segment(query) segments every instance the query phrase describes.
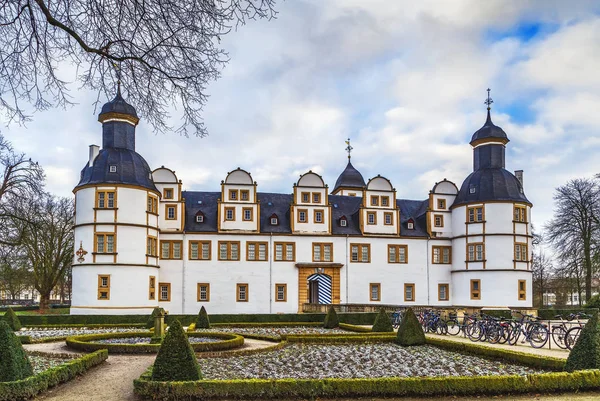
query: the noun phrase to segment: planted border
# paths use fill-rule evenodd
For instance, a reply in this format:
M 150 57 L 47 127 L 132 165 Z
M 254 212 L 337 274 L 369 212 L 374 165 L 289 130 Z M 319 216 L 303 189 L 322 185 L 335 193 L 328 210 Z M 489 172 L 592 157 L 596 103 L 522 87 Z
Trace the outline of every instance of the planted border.
M 142 332 L 112 333 L 84 335 L 67 337 L 66 342 L 68 347 L 85 352 L 95 351 L 101 349 L 107 349 L 110 354 L 128 353 L 132 354 L 157 353 L 161 344 L 117 344 L 95 343 L 94 340 L 136 337 L 143 337 L 152 338 L 153 334 L 146 331 Z M 232 349 L 241 347 L 244 343 L 244 338 L 240 335 L 229 333 L 187 333 L 188 337 L 210 337 L 223 339 L 223 341 L 207 343 L 192 343 L 191 346 L 195 352 L 219 351 Z
M 9 382 L 0 382 L 0 401 L 4 401 L 23 400 L 31 398 L 49 388 L 70 380 L 76 376 L 101 363 L 108 358 L 108 352 L 105 350 L 100 350 L 76 359 L 71 360 L 63 364 L 22 380 Z
M 386 342 L 394 342 L 396 338 L 396 333 L 364 333 L 362 334 L 348 334 L 344 335 L 334 334 L 308 335 L 287 335 L 286 340 L 290 343 L 330 344 L 351 343 L 363 343 Z
M 231 350 L 211 352 L 202 353 L 197 355 L 199 359 L 210 358 L 231 357 L 246 356 L 266 352 L 275 351 L 283 348 L 287 345 L 287 341 L 282 341 L 274 344 L 270 346 L 262 348 L 248 349 Z

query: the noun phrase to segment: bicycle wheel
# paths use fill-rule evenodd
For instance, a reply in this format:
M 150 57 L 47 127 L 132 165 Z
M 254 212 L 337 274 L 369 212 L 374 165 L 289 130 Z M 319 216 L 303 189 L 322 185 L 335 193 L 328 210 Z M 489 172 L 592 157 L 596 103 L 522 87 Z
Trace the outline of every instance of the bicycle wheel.
M 490 325 L 486 328 L 486 339 L 489 343 L 494 344 L 498 343 L 501 337 L 501 329 L 500 325 L 494 324 Z
M 530 328 L 528 334 L 528 338 L 530 343 L 532 347 L 536 348 L 540 348 L 544 346 L 547 342 L 549 337 L 549 332 L 546 326 L 539 324 L 533 324 Z
M 461 329 L 459 322 L 453 319 L 448 321 L 447 322 L 447 333 L 454 336 L 459 334 Z
M 467 335 L 467 336 L 471 341 L 476 342 L 480 340 L 483 334 L 483 331 L 480 324 L 479 323 L 475 323 L 468 326 Z
M 522 326 L 518 325 L 513 327 L 512 328 L 509 333 L 508 339 L 507 341 L 509 345 L 515 345 L 518 341 L 521 334 L 521 327 Z
M 500 337 L 498 343 L 500 344 L 506 344 L 510 336 L 510 326 L 501 326 L 501 330 Z
M 578 339 L 581 331 L 581 327 L 573 327 L 566 332 L 565 338 L 565 342 L 568 349 L 571 350 L 577 342 Z
M 445 335 L 449 332 L 448 331 L 447 323 L 441 319 L 439 319 L 436 324 L 436 333 L 440 335 Z
M 567 349 L 566 336 L 566 329 L 561 326 L 556 326 L 552 328 L 552 339 L 557 346 L 562 349 Z

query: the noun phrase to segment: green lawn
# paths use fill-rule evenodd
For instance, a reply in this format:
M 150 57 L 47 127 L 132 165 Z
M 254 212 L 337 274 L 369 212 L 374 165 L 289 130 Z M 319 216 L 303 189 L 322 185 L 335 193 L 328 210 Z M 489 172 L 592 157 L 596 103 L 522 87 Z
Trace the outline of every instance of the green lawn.
M 53 309 L 49 309 L 43 314 L 48 315 L 68 315 L 70 312 L 70 308 L 51 308 Z M 14 312 L 18 315 L 39 315 L 41 314 L 39 310 L 30 310 L 26 311 L 16 311 Z

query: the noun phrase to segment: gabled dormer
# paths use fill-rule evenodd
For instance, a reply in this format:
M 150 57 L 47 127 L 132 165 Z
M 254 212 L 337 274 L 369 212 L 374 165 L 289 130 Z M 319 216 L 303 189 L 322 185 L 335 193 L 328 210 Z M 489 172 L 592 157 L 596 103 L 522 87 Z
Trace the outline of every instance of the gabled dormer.
M 428 234 L 432 237 L 452 237 L 452 213 L 449 207 L 453 204 L 458 192 L 458 188 L 454 183 L 444 178 L 441 182 L 437 182 L 429 194 L 429 202 L 427 212 L 427 224 Z
M 229 172 L 225 180 L 221 182 L 221 197 L 218 202 L 218 228 L 219 232 L 235 231 L 256 232 L 260 232 L 260 210 L 257 195 L 257 184 L 253 180 L 250 173 L 238 167 L 236 170 Z
M 277 226 L 280 224 L 279 217 L 277 214 L 273 213 L 269 218 L 269 224 L 272 226 Z
M 177 177 L 174 171 L 162 165 L 161 167 L 153 171 L 152 176 L 155 184 L 161 195 L 160 200 L 158 203 L 157 211 L 159 215 L 159 224 L 161 231 L 172 231 L 179 232 L 183 230 L 185 211 L 185 201 L 182 197 L 181 189 L 182 183 Z M 152 195 L 149 193 L 148 208 L 150 208 L 151 199 Z
M 387 178 L 379 175 L 369 180 L 363 192 L 362 204 L 360 210 L 360 223 L 362 234 L 379 234 L 400 235 L 400 212 L 396 205 L 396 190 Z
M 321 176 L 311 171 L 300 176 L 298 182 L 294 184 L 293 201 L 290 208 L 291 218 L 290 220 L 291 224 L 292 232 L 296 233 L 319 234 L 331 234 L 331 207 L 328 201 L 328 187 L 324 182 Z
M 199 224 L 201 224 L 205 222 L 205 215 L 202 211 L 198 211 L 195 215 L 194 217 L 194 221 Z

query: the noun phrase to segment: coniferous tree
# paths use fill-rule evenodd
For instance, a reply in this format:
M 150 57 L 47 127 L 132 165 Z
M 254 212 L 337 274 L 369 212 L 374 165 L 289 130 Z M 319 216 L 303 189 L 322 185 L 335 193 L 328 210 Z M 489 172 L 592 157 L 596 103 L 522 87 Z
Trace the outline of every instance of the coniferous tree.
M 331 329 L 339 327 L 339 319 L 333 305 L 330 305 L 329 309 L 324 321 L 324 328 L 329 329 Z
M 408 308 L 404 313 L 398 328 L 398 331 L 396 341 L 399 345 L 406 346 L 421 345 L 425 344 L 425 336 L 422 327 L 412 309 L 413 308 Z
M 378 314 L 372 327 L 372 332 L 393 332 L 394 330 L 391 320 L 390 316 L 387 314 L 383 308 L 381 308 Z
M 17 331 L 21 330 L 22 326 L 20 321 L 18 317 L 11 307 L 10 309 L 10 306 L 4 316 L 4 319 L 13 331 Z
M 13 332 L 7 322 L 0 320 L 0 382 L 4 382 L 21 380 L 33 375 L 33 370 L 29 360 L 18 337 Z
M 209 329 L 210 327 L 210 322 L 209 317 L 204 306 L 202 306 L 197 319 L 196 324 L 196 328 L 199 329 Z
M 167 332 L 157 355 L 152 372 L 152 380 L 157 381 L 192 381 L 201 379 L 201 374 L 197 359 L 179 320 L 174 319 Z

